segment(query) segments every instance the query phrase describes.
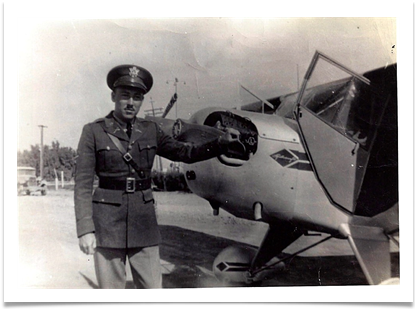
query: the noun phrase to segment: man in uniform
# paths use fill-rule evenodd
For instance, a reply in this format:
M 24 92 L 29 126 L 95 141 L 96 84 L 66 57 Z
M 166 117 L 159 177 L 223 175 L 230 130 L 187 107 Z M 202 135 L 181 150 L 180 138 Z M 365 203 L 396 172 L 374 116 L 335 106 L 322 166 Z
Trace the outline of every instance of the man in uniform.
M 199 147 L 179 142 L 164 133 L 156 123 L 136 117 L 144 100 L 144 96 L 153 86 L 153 76 L 144 68 L 134 65 L 121 65 L 112 69 L 107 75 L 107 84 L 112 91 L 111 98 L 115 105 L 114 111 L 106 116 L 84 126 L 78 147 L 78 155 L 76 167 L 74 199 L 77 231 L 80 249 L 86 254 L 93 254 L 97 279 L 100 288 L 125 288 L 126 280 L 126 256 L 128 258 L 136 288 L 162 288 L 162 280 L 159 255 L 159 243 L 161 239 L 156 218 L 153 195 L 151 189 L 151 168 L 156 154 L 172 160 L 191 163 L 208 159 L 220 155 L 227 144 L 235 140 L 230 131 L 213 141 Z M 93 182 L 96 174 L 99 179 L 99 184 L 93 194 Z

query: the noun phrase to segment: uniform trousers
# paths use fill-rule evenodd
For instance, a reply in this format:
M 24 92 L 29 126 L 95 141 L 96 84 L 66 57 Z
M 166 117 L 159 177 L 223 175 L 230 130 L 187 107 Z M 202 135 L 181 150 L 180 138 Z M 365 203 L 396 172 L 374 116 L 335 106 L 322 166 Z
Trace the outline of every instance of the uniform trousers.
M 159 253 L 159 246 L 150 246 L 152 247 L 137 248 L 115 249 L 111 248 L 97 247 L 94 255 L 95 267 L 99 288 L 106 289 L 124 289 L 126 284 L 126 257 L 128 257 L 134 283 L 136 288 L 162 288 L 162 278 Z

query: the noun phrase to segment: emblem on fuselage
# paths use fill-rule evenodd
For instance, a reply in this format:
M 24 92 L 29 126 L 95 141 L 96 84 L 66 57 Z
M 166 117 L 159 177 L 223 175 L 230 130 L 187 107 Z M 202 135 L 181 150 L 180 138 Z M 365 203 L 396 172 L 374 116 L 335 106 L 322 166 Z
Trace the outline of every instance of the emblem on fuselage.
M 302 153 L 298 151 L 292 150 L 283 149 L 271 155 L 272 159 L 273 159 L 282 166 L 288 168 L 293 168 L 301 170 L 305 170 L 312 171 L 312 169 L 307 157 L 305 153 Z

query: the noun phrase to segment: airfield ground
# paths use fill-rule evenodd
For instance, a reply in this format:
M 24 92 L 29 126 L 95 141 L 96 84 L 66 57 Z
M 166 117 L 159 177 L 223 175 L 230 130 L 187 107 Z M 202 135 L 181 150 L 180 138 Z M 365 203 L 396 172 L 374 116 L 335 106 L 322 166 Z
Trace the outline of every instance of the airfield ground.
M 209 203 L 193 194 L 173 192 L 155 192 L 160 225 L 163 241 L 160 248 L 162 262 L 164 288 L 182 288 L 191 287 L 198 288 L 231 286 L 219 282 L 212 274 L 212 264 L 216 256 L 222 249 L 232 245 L 243 244 L 257 246 L 261 243 L 267 224 L 239 219 L 223 211 L 217 216 L 213 216 Z M 57 191 L 51 189 L 46 196 L 18 196 L 19 222 L 19 259 L 18 280 L 20 288 L 43 289 L 92 289 L 97 287 L 92 257 L 83 254 L 78 247 L 78 242 L 75 232 L 75 223 L 73 205 L 73 191 L 61 189 Z M 280 272 L 271 280 L 262 282 L 262 286 L 308 286 L 331 285 L 365 285 L 366 281 L 356 259 L 346 241 L 333 239 L 292 259 L 284 270 Z M 302 237 L 284 251 L 291 254 L 321 239 L 320 237 Z M 399 254 L 395 247 L 392 254 L 392 276 L 399 277 Z M 133 287 L 129 269 L 127 288 Z

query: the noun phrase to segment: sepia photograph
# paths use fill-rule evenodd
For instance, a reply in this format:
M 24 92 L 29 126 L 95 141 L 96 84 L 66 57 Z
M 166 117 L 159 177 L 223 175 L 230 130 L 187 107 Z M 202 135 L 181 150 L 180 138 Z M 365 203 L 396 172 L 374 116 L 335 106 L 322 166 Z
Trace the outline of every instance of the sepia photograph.
M 4 244 L 4 302 L 300 302 L 298 294 L 306 295 L 302 302 L 368 302 L 413 301 L 413 268 L 412 259 L 413 237 L 412 166 L 406 166 L 412 152 L 413 116 L 404 107 L 413 105 L 410 56 L 403 30 L 413 22 L 400 14 L 413 6 L 406 3 L 391 10 L 384 2 L 374 15 L 354 16 L 351 7 L 345 17 L 337 12 L 304 17 L 306 7 L 298 15 L 295 3 L 289 6 L 290 17 L 280 13 L 264 17 L 254 12 L 235 17 L 227 11 L 216 14 L 171 16 L 167 11 L 186 4 L 180 1 L 161 8 L 162 15 L 142 15 L 140 2 L 128 2 L 121 15 L 118 9 L 100 13 L 54 4 L 46 11 L 32 3 L 21 12 L 18 5 L 5 6 L 5 22 L 14 30 L 4 38 L 16 49 L 5 51 L 5 80 L 11 70 L 13 86 L 4 88 L 16 122 L 4 112 L 5 151 L 5 155 Z M 16 130 L 13 144 L 7 136 L 9 122 Z M 404 131 L 409 134 L 406 151 L 401 145 Z M 64 293 L 51 300 L 56 290 Z M 161 13 L 153 5 L 151 12 Z M 400 233 L 405 246 L 400 247 Z

